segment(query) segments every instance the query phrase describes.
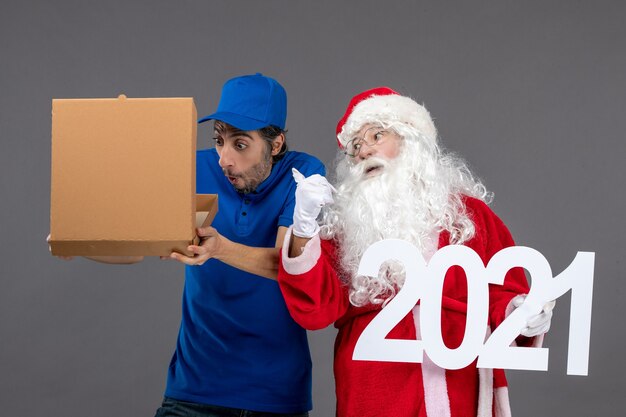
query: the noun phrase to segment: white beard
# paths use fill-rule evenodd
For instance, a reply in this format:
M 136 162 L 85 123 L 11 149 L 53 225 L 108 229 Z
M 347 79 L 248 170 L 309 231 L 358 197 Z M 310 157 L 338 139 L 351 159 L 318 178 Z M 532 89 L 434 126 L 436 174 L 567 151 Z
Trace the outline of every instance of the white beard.
M 390 261 L 385 263 L 378 277 L 363 277 L 356 274 L 362 255 L 369 246 L 378 241 L 391 238 L 403 239 L 413 244 L 423 252 L 436 248 L 439 228 L 436 224 L 427 221 L 420 192 L 416 183 L 412 180 L 413 176 L 400 156 L 391 163 L 379 158 L 371 158 L 351 168 L 338 190 L 334 206 L 325 214 L 329 216 L 336 215 L 336 219 L 341 219 L 334 230 L 340 249 L 339 257 L 342 270 L 348 275 L 343 279 L 351 283 L 351 300 L 355 306 L 370 303 L 379 304 L 391 299 L 402 286 L 404 282 L 404 269 L 399 262 Z M 377 173 L 368 177 L 365 173 L 369 169 L 380 166 Z
M 338 190 L 334 204 L 324 209 L 322 223 L 322 238 L 335 238 L 338 242 L 341 278 L 350 288 L 350 300 L 353 305 L 384 304 L 393 298 L 403 285 L 405 276 L 402 264 L 397 261 L 389 261 L 384 264 L 378 277 L 365 277 L 356 275 L 362 255 L 369 246 L 378 241 L 391 238 L 402 239 L 415 245 L 427 260 L 437 250 L 439 233 L 446 229 L 456 234 L 455 225 L 461 225 L 461 242 L 474 235 L 473 225 L 460 205 L 460 197 L 454 182 L 454 170 L 443 169 L 439 161 L 419 148 L 419 143 L 405 140 L 400 153 L 392 162 L 377 158 L 370 158 L 356 165 L 341 161 L 337 169 Z M 381 166 L 373 175 L 365 174 L 370 168 Z

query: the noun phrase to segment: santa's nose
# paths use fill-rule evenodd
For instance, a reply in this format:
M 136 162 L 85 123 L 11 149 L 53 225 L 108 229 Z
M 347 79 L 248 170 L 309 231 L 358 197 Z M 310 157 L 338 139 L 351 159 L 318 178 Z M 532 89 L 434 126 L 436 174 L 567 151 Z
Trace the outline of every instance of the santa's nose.
M 371 146 L 369 145 L 364 141 L 363 141 L 360 148 L 358 156 L 361 160 L 365 160 L 372 156 L 376 155 L 376 150 L 375 146 Z

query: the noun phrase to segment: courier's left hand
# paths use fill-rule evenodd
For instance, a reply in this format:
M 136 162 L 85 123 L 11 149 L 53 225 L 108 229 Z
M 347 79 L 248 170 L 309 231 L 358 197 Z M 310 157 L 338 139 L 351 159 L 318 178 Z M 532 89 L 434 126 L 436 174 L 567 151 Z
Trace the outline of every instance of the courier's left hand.
M 529 317 L 526 327 L 519 333 L 524 336 L 531 337 L 538 336 L 548 332 L 551 324 L 552 312 L 556 302 L 554 300 L 545 304 L 542 309 L 538 314 Z M 525 295 L 518 295 L 511 300 L 511 304 L 516 308 L 523 304 L 526 297 Z
M 197 228 L 197 234 L 201 239 L 200 245 L 190 245 L 187 249 L 195 255 L 189 256 L 174 252 L 169 257 L 187 265 L 202 265 L 209 259 L 214 258 L 219 251 L 225 238 L 217 232 L 215 228 L 211 227 Z

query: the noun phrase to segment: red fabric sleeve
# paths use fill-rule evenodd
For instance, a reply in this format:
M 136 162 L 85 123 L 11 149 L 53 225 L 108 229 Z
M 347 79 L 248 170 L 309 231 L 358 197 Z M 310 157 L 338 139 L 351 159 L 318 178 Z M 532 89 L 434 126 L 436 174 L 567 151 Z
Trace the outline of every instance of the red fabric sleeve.
M 346 289 L 342 284 L 335 268 L 335 247 L 331 241 L 321 240 L 321 254 L 315 265 L 309 271 L 295 275 L 289 273 L 284 269 L 282 261 L 282 250 L 279 261 L 278 282 L 289 311 L 293 319 L 304 328 L 311 330 L 322 329 L 333 323 L 345 313 L 349 304 Z
M 481 201 L 472 199 L 468 199 L 467 204 L 468 209 L 473 211 L 471 214 L 474 219 L 477 230 L 477 235 L 480 234 L 484 247 L 483 251 L 485 266 L 496 253 L 505 248 L 516 245 L 508 229 L 497 215 Z M 489 309 L 490 324 L 493 329 L 500 325 L 505 317 L 505 311 L 507 306 L 512 298 L 520 294 L 527 294 L 529 290 L 528 282 L 523 268 L 517 267 L 509 270 L 502 285 L 489 285 L 490 300 Z

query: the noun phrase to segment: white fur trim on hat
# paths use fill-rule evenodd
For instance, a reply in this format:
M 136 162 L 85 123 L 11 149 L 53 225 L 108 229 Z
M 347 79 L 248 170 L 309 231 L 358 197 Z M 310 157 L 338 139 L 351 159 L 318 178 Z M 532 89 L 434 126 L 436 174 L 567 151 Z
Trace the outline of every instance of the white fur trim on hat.
M 342 130 L 337 136 L 340 143 L 345 146 L 361 128 L 365 124 L 370 123 L 381 122 L 392 123 L 397 121 L 405 123 L 413 127 L 423 134 L 435 140 L 437 133 L 436 128 L 432 119 L 426 108 L 408 97 L 393 94 L 391 95 L 374 95 L 356 105 L 344 125 Z

